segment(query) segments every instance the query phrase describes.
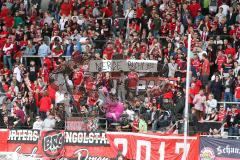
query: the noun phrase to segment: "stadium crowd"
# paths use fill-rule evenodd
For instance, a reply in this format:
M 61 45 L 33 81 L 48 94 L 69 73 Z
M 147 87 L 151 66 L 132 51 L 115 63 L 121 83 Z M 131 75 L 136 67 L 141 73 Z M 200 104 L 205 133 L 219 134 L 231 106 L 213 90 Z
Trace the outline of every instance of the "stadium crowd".
M 198 125 L 210 121 L 216 121 L 224 124 L 228 129 L 229 135 L 239 136 L 240 114 L 238 105 L 219 105 L 218 102 L 240 102 L 240 2 L 235 0 L 100 0 L 0 0 L 0 83 L 1 99 L 0 128 L 21 128 L 45 130 L 60 129 L 65 129 L 65 121 L 66 117 L 83 116 L 93 116 L 106 117 L 109 123 L 109 129 L 111 124 L 119 131 L 130 130 L 134 132 L 160 131 L 165 132 L 177 128 L 173 124 L 182 120 L 185 103 L 185 89 L 187 48 L 191 47 L 191 63 L 189 98 L 190 110 L 190 122 L 197 132 Z M 88 70 L 91 60 L 121 60 L 158 60 L 158 72 L 150 73 L 138 72 L 134 70 L 127 72 L 101 72 L 93 73 Z M 187 44 L 188 34 L 192 37 L 191 46 Z M 142 81 L 146 82 L 142 90 L 137 89 Z

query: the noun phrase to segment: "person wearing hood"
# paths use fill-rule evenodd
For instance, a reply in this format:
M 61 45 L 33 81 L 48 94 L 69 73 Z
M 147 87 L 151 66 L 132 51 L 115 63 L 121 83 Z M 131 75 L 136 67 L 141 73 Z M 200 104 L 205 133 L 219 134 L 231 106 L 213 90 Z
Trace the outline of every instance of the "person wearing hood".
M 24 127 L 25 121 L 25 116 L 24 112 L 20 109 L 19 109 L 15 111 L 14 114 L 15 121 L 14 122 L 13 128 L 16 129 L 22 129 Z

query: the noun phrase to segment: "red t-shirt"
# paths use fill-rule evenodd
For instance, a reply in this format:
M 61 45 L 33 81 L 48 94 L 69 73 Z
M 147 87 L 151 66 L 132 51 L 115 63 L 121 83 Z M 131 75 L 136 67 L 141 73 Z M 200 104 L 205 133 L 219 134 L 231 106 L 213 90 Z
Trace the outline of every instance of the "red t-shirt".
M 6 92 L 7 92 L 9 88 L 10 87 L 6 84 L 2 86 L 3 90 Z
M 200 90 L 202 86 L 202 82 L 199 80 L 194 81 L 196 82 L 192 82 L 195 83 L 195 86 L 194 90 L 198 93 Z
M 50 110 L 51 108 L 51 103 L 52 105 L 51 100 L 51 98 L 47 96 L 46 97 L 42 97 L 39 103 L 40 107 L 39 105 L 39 111 L 46 112 Z
M 199 10 L 201 10 L 201 7 L 199 3 L 194 3 L 196 4 L 190 4 L 188 7 L 188 9 L 192 17 L 195 18 L 197 15 Z
M 224 120 L 226 113 L 225 111 L 221 111 L 223 112 L 219 112 L 218 115 L 218 121 L 221 122 Z
M 71 12 L 72 8 L 72 5 L 69 3 L 63 3 L 60 8 L 61 8 L 61 13 L 60 11 L 61 15 L 65 14 L 63 15 L 69 16 Z
M 48 86 L 48 91 L 49 97 L 53 100 L 55 100 L 55 96 L 57 89 L 58 91 L 58 86 L 54 85 L 56 84 L 52 84 Z
M 103 55 L 106 55 L 107 59 L 110 60 L 112 59 L 113 53 L 113 48 L 110 48 L 109 47 L 105 48 L 105 50 L 103 51 Z
M 238 85 L 237 87 L 236 85 L 235 92 L 235 98 L 240 99 L 240 85 Z
M 101 9 L 102 13 L 105 13 L 105 17 L 111 17 L 112 16 L 112 12 L 108 7 L 104 7 L 103 9 L 102 7 L 102 11 Z
M 138 79 L 138 74 L 134 72 L 130 72 L 128 75 L 128 88 L 132 89 L 136 89 L 138 81 L 139 77 Z
M 145 10 L 141 7 L 138 7 L 136 10 L 136 18 L 142 18 L 144 11 Z
M 2 8 L 0 15 L 1 17 L 5 17 L 9 15 L 10 11 L 7 7 L 3 7 L 5 8 Z
M 197 93 L 198 94 L 197 88 L 196 87 L 194 88 L 190 88 L 189 91 L 189 95 L 193 95 L 194 97 Z M 193 98 L 190 96 L 189 97 L 189 103 L 192 104 L 193 104 Z
M 209 75 L 210 73 L 210 64 L 208 60 L 206 59 L 205 59 L 202 65 L 202 75 Z
M 14 22 L 14 18 L 9 16 L 8 16 L 4 18 L 5 26 L 9 28 L 13 26 Z
M 240 39 L 240 25 L 236 30 L 236 35 L 237 39 Z
M 173 98 L 173 94 L 172 91 L 169 91 L 163 95 L 163 98 L 166 99 L 172 99 Z
M 233 55 L 231 56 L 234 57 L 236 53 L 236 52 L 235 48 L 228 48 L 225 50 L 225 54 L 227 55 L 231 54 L 229 55 Z

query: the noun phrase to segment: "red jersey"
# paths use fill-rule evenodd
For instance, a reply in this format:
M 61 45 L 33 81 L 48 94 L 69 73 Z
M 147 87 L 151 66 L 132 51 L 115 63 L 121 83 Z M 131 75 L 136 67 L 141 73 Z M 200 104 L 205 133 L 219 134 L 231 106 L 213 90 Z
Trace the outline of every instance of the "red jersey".
M 137 127 L 138 129 L 139 121 L 140 120 L 134 120 L 133 122 L 133 126 Z M 132 132 L 138 132 L 138 130 L 133 127 L 132 128 Z
M 201 61 L 200 63 L 199 59 L 194 59 L 192 62 L 192 66 L 195 67 L 196 72 L 199 72 L 201 68 Z
M 202 75 L 210 75 L 210 65 L 209 60 L 205 59 L 202 65 Z

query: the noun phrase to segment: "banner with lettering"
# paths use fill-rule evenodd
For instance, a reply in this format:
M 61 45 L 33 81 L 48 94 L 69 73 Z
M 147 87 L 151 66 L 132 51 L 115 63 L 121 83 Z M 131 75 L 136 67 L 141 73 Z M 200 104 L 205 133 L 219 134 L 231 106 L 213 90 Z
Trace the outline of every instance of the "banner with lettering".
M 59 131 L 55 130 L 51 131 L 44 131 L 40 132 L 36 130 L 0 130 L 0 152 L 14 152 L 26 155 L 30 155 L 41 158 L 45 160 L 54 159 L 66 158 L 69 160 L 91 160 L 89 159 L 106 160 L 115 159 L 120 150 L 128 159 L 137 160 L 166 160 L 171 159 L 178 160 L 182 159 L 184 144 L 183 136 L 151 134 L 132 133 L 122 132 L 96 132 L 74 131 Z M 188 137 L 187 152 L 189 160 L 197 160 L 199 155 L 198 151 L 199 147 L 198 137 Z
M 239 160 L 240 158 L 240 140 L 234 139 L 235 140 L 222 138 L 206 137 L 201 137 L 200 140 L 200 160 Z
M 106 134 L 110 143 L 110 144 L 114 149 L 116 155 L 120 150 L 124 156 L 129 159 L 140 160 L 182 160 L 185 145 L 184 144 L 184 136 L 168 135 L 151 134 L 135 133 L 127 133 L 111 132 Z M 187 137 L 187 160 L 198 160 L 199 148 L 199 144 L 198 137 Z
M 157 67 L 158 61 L 154 60 L 92 60 L 90 61 L 89 70 L 91 72 L 116 72 L 125 71 L 129 71 L 133 70 L 137 72 L 157 72 Z
M 44 131 L 40 132 L 35 130 L 23 130 L 17 129 L 19 130 L 5 130 L 0 131 L 0 152 L 16 152 L 20 154 L 29 155 L 37 155 L 46 160 L 53 158 L 55 159 L 60 158 L 66 158 L 69 160 L 89 159 L 108 160 L 115 158 L 115 155 L 112 148 L 110 146 L 105 133 L 101 132 L 62 131 L 55 130 L 51 131 Z

